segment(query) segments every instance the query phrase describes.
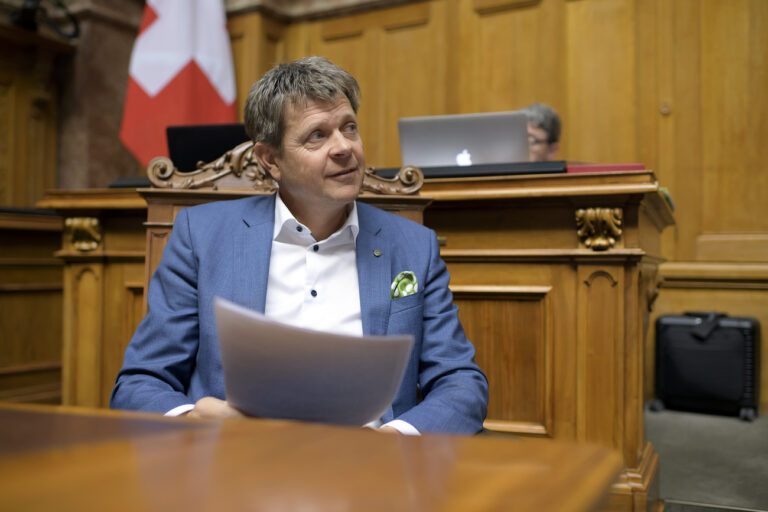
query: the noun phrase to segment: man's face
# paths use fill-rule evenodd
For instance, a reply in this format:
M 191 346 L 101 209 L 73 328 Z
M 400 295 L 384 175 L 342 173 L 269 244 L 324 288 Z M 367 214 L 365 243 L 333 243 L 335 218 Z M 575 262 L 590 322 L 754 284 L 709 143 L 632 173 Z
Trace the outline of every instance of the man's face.
M 558 142 L 549 144 L 547 133 L 541 128 L 530 123 L 528 123 L 529 159 L 531 161 L 547 161 L 553 159 L 558 149 Z
M 306 105 L 289 105 L 285 113 L 285 128 L 281 150 L 276 152 L 274 158 L 275 166 L 270 169 L 271 174 L 279 182 L 281 196 L 294 215 L 311 215 L 315 213 L 336 211 L 355 200 L 361 187 L 365 166 L 363 147 L 358 128 L 356 115 L 346 97 L 340 97 L 331 103 L 321 103 L 309 100 Z

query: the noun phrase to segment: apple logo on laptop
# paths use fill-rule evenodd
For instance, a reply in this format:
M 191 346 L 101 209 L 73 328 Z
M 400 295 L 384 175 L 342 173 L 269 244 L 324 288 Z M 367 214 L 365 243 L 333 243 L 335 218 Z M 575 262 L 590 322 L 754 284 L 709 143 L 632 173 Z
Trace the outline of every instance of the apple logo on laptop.
M 471 155 L 466 148 L 461 151 L 461 152 L 456 155 L 456 166 L 472 166 Z

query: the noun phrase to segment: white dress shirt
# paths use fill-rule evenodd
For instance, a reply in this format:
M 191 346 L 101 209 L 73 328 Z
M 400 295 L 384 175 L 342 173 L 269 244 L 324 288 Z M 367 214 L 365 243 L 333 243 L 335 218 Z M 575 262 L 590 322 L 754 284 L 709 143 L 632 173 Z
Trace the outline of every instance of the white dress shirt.
M 363 334 L 356 260 L 356 239 L 359 229 L 356 204 L 354 203 L 343 226 L 323 241 L 317 241 L 308 228 L 297 221 L 278 195 L 275 202 L 275 220 L 268 279 L 265 312 L 266 316 L 290 325 L 343 334 L 359 336 Z
M 359 229 L 357 206 L 354 202 L 343 225 L 325 240 L 317 241 L 306 226 L 299 223 L 277 193 L 275 204 L 274 226 L 264 315 L 289 325 L 355 336 L 363 336 L 356 254 L 356 240 Z M 403 420 L 392 420 L 385 425 L 393 427 L 403 434 L 419 435 L 418 429 Z M 185 413 L 195 407 L 190 404 L 177 407 L 165 414 L 173 416 Z M 380 422 L 373 422 L 368 426 L 380 426 Z

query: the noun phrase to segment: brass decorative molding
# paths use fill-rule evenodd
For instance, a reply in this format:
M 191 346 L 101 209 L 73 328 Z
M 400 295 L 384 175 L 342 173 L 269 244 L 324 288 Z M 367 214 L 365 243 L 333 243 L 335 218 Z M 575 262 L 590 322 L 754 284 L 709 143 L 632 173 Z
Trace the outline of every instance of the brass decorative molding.
M 97 249 L 102 239 L 102 230 L 98 219 L 93 217 L 70 217 L 65 220 L 65 232 L 70 242 L 71 248 L 80 252 L 89 252 Z
M 274 193 L 278 188 L 277 184 L 268 173 L 260 168 L 253 154 L 253 143 L 249 141 L 241 144 L 209 163 L 198 162 L 197 169 L 187 172 L 179 171 L 168 157 L 157 157 L 151 160 L 147 168 L 147 174 L 152 184 L 157 188 L 188 189 L 210 188 L 216 191 L 220 188 L 239 189 L 249 188 L 257 192 L 267 194 Z M 416 167 L 405 166 L 392 178 L 386 178 L 376 175 L 374 168 L 365 169 L 361 191 L 377 194 L 398 195 L 417 194 L 424 182 L 423 172 Z
M 595 208 L 578 209 L 575 213 L 575 218 L 577 226 L 577 233 L 584 246 L 595 251 L 601 251 L 613 248 L 622 235 L 623 217 L 623 210 L 620 208 L 603 208 L 597 207 Z

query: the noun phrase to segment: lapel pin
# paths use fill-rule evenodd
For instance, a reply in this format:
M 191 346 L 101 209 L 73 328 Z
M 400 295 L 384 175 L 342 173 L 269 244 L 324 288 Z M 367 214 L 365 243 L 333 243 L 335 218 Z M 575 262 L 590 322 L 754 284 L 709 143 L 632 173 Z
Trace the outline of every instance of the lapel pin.
M 373 253 L 375 257 L 380 257 L 382 255 L 382 251 L 378 249 L 374 249 Z

